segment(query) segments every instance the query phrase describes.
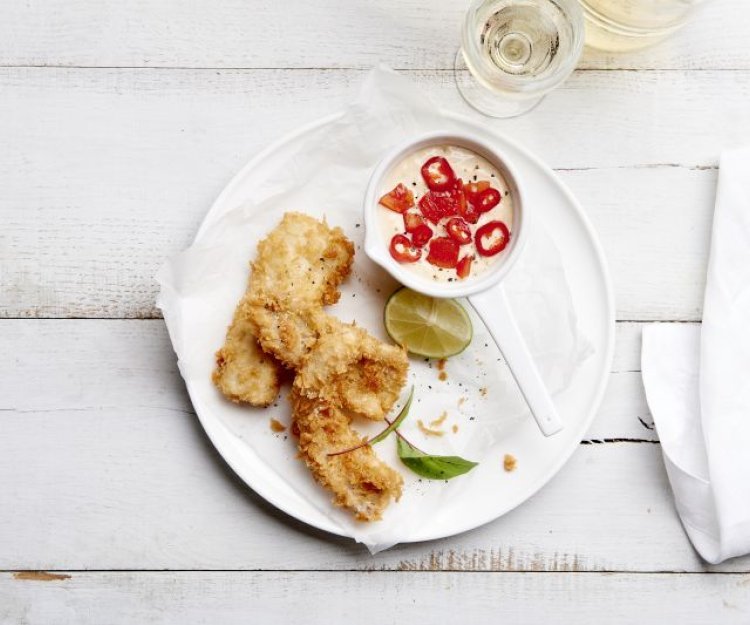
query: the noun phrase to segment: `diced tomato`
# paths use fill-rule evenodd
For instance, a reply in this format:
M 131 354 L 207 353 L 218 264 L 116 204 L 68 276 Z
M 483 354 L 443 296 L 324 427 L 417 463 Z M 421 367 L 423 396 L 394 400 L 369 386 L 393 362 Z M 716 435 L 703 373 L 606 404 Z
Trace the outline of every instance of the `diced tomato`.
M 455 268 L 458 261 L 459 247 L 457 243 L 448 237 L 438 237 L 431 240 L 429 244 L 429 252 L 427 258 L 428 262 L 436 266 L 444 268 Z
M 411 234 L 411 240 L 414 246 L 419 247 L 423 247 L 429 240 L 432 236 L 433 232 L 431 228 L 425 223 L 423 216 L 415 212 L 408 212 L 403 214 L 406 233 L 407 232 Z
M 468 201 L 475 202 L 478 195 L 485 190 L 490 188 L 490 182 L 485 180 L 484 180 L 463 184 L 463 189 Z
M 410 211 L 403 213 L 405 231 L 409 233 L 414 232 L 416 229 L 425 224 L 424 218 L 417 212 Z
M 430 190 L 435 191 L 444 191 L 451 188 L 455 180 L 455 175 L 448 161 L 444 157 L 436 156 L 427 160 L 421 167 L 421 173 L 424 180 Z
M 479 228 L 475 234 L 475 241 L 476 247 L 479 253 L 484 256 L 493 256 L 504 250 L 510 239 L 510 233 L 506 225 L 501 221 L 490 221 Z
M 460 245 L 464 245 L 470 242 L 472 238 L 469 226 L 464 220 L 459 217 L 453 217 L 445 225 L 448 235 Z
M 456 266 L 456 271 L 459 278 L 465 278 L 469 276 L 472 262 L 474 256 L 468 255 L 459 260 Z
M 423 224 L 412 231 L 411 236 L 412 242 L 415 246 L 419 247 L 423 247 L 431 238 L 433 234 L 432 229 L 428 225 L 423 223 Z
M 438 223 L 442 216 L 440 207 L 435 203 L 433 195 L 430 192 L 426 192 L 420 199 L 418 205 L 423 216 L 431 222 Z
M 416 262 L 420 258 L 422 253 L 421 249 L 414 247 L 408 237 L 402 234 L 396 234 L 391 240 L 389 249 L 393 258 L 399 262 L 406 263 Z
M 458 214 L 465 212 L 467 204 L 467 198 L 464 189 L 463 181 L 460 178 L 456 180 L 454 187 L 453 194 L 457 201 L 458 205 Z
M 437 224 L 442 218 L 452 216 L 458 213 L 459 203 L 453 192 L 427 192 L 419 201 L 419 207 L 424 217 L 433 223 Z
M 398 213 L 402 213 L 411 207 L 415 205 L 413 193 L 408 189 L 407 189 L 403 183 L 399 183 L 395 188 L 380 198 L 379 203 L 389 209 Z
M 488 188 L 478 194 L 474 203 L 479 211 L 483 213 L 487 212 L 500 203 L 501 197 L 499 191 L 493 188 Z
M 480 215 L 479 211 L 474 204 L 470 202 L 466 202 L 462 210 L 459 211 L 459 215 L 467 222 L 471 224 L 475 224 L 478 222 Z
M 441 209 L 443 216 L 450 216 L 457 215 L 461 207 L 461 201 L 463 197 L 462 193 L 454 189 L 446 192 L 436 192 L 432 194 L 435 196 L 435 201 Z

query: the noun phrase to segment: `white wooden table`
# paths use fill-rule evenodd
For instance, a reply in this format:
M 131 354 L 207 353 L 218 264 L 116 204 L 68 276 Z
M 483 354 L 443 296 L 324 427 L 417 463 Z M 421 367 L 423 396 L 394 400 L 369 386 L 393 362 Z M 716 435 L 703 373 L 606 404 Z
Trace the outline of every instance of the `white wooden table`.
M 454 622 L 569 623 L 749 623 L 750 557 L 709 568 L 693 552 L 675 513 L 639 371 L 641 327 L 648 322 L 699 323 L 719 153 L 724 148 L 750 143 L 750 16 L 745 0 L 716 0 L 699 21 L 659 48 L 621 59 L 588 53 L 570 81 L 524 118 L 484 123 L 525 144 L 556 168 L 587 208 L 608 256 L 617 294 L 617 351 L 608 390 L 593 426 L 567 467 L 533 499 L 501 519 L 470 533 L 437 542 L 400 546 L 373 557 L 355 543 L 315 532 L 271 508 L 233 475 L 202 433 L 180 378 L 163 323 L 156 308 L 154 273 L 165 257 L 187 246 L 210 203 L 239 167 L 270 141 L 306 122 L 337 110 L 352 98 L 365 71 L 379 60 L 407 73 L 445 107 L 471 114 L 456 92 L 450 70 L 465 0 L 221 0 L 96 0 L 3 1 L 0 14 L 0 624 L 205 623 Z

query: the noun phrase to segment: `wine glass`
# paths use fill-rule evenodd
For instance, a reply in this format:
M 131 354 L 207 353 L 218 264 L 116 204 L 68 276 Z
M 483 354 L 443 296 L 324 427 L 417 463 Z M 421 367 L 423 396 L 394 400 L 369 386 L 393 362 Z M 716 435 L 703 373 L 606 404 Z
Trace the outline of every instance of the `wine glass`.
M 459 92 L 471 106 L 490 117 L 511 117 L 525 113 L 535 107 L 545 95 L 566 80 L 574 69 L 580 57 L 584 42 L 584 18 L 578 0 L 474 0 L 467 13 L 462 28 L 462 45 L 455 58 L 455 76 Z

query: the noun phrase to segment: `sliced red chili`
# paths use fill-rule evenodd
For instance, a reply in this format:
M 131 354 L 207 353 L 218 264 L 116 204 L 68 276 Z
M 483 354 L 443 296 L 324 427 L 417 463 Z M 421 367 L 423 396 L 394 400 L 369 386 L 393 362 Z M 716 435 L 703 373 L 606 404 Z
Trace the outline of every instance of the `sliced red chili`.
M 451 188 L 455 180 L 455 175 L 448 161 L 444 157 L 436 156 L 427 160 L 421 167 L 421 173 L 424 180 L 430 190 L 437 191 L 444 191 Z
M 485 180 L 480 180 L 463 185 L 463 189 L 465 194 L 467 198 L 470 202 L 475 202 L 478 195 L 485 190 L 490 188 L 490 182 Z
M 444 268 L 455 268 L 458 261 L 459 247 L 457 243 L 448 237 L 438 237 L 431 240 L 429 244 L 429 252 L 427 257 L 427 261 L 436 266 Z
M 411 236 L 412 242 L 415 246 L 419 247 L 423 247 L 431 238 L 433 234 L 432 229 L 428 225 L 423 223 L 423 224 L 412 231 Z
M 499 191 L 493 188 L 488 188 L 478 194 L 474 203 L 481 213 L 487 212 L 500 203 L 501 197 Z
M 378 203 L 395 212 L 402 213 L 414 205 L 414 197 L 412 191 L 407 188 L 403 183 L 399 183 L 395 188 L 381 197 Z
M 389 249 L 393 258 L 399 262 L 404 263 L 409 263 L 417 261 L 421 256 L 422 251 L 420 249 L 413 246 L 411 241 L 404 234 L 396 234 L 391 240 Z
M 470 273 L 473 256 L 469 255 L 465 256 L 459 260 L 456 266 L 456 271 L 459 278 L 464 278 L 469 277 Z
M 500 221 L 490 221 L 479 228 L 475 234 L 475 241 L 476 247 L 479 253 L 484 256 L 493 256 L 504 250 L 510 239 L 510 233 L 506 225 Z
M 472 238 L 469 226 L 464 220 L 459 217 L 452 217 L 445 225 L 448 235 L 460 245 L 464 245 L 470 242 Z

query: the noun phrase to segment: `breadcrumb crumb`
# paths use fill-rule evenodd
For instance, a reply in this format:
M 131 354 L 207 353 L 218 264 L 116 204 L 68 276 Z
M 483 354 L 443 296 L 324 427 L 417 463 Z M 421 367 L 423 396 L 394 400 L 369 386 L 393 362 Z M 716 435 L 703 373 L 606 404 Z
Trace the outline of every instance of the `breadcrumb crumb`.
M 286 426 L 275 418 L 271 418 L 269 422 L 271 430 L 276 433 L 280 433 L 286 431 Z
M 444 423 L 448 416 L 447 411 L 443 411 L 440 417 L 439 418 L 434 420 L 429 423 L 430 427 L 438 427 L 442 425 Z
M 445 431 L 432 429 L 426 426 L 420 418 L 417 422 L 418 427 L 422 433 L 428 436 L 443 436 Z

